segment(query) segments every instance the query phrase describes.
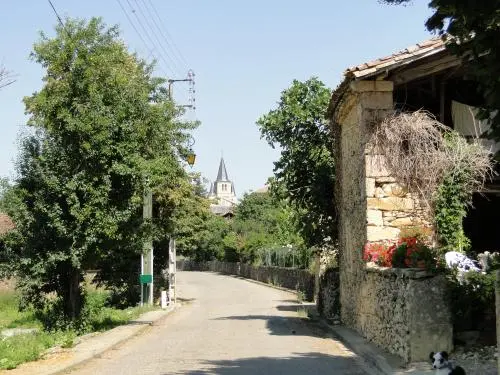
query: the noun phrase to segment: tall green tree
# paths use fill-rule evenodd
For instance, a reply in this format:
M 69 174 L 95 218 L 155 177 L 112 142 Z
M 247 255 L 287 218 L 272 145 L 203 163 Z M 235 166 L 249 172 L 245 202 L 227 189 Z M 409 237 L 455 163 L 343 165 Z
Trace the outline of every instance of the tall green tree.
M 162 228 L 167 228 L 168 233 L 176 239 L 178 255 L 183 255 L 197 261 L 204 261 L 224 258 L 224 245 L 223 240 L 230 228 L 229 223 L 224 219 L 213 214 L 210 210 L 210 202 L 206 197 L 206 193 L 201 176 L 197 174 L 190 174 L 186 179 L 180 180 L 173 186 L 166 186 L 158 191 L 157 197 L 159 210 L 158 214 L 159 220 L 163 221 Z
M 470 68 L 470 72 L 474 75 L 474 79 L 479 83 L 479 89 L 485 99 L 485 106 L 480 115 L 483 119 L 492 118 L 492 126 L 490 135 L 500 141 L 500 81 L 496 77 L 500 77 L 500 66 L 499 62 L 500 56 L 500 0 L 483 0 L 479 1 L 463 0 L 432 0 L 427 4 L 434 12 L 426 22 L 426 26 L 429 31 L 436 32 L 440 35 L 448 35 L 448 47 L 452 53 L 464 58 L 464 64 Z M 402 4 L 411 2 L 411 0 L 384 0 L 385 3 L 394 4 Z
M 259 254 L 265 249 L 275 248 L 290 245 L 300 248 L 303 244 L 301 237 L 297 234 L 295 216 L 290 206 L 283 200 L 274 198 L 268 193 L 253 192 L 255 193 L 245 194 L 239 205 L 236 207 L 235 214 L 231 224 L 232 230 L 224 239 L 227 249 L 235 249 L 233 256 L 237 259 L 226 259 L 229 260 L 235 260 L 252 263 L 256 261 Z
M 32 134 L 24 139 L 18 164 L 17 192 L 22 207 L 14 216 L 17 229 L 11 240 L 18 258 L 13 260 L 23 294 L 23 301 L 40 309 L 53 308 L 67 321 L 77 321 L 82 311 L 84 297 L 81 285 L 84 270 L 90 267 L 102 268 L 102 281 L 116 283 L 125 261 L 137 275 L 143 240 L 152 230 L 151 224 L 142 222 L 142 200 L 145 186 L 154 189 L 166 180 L 175 180 L 180 174 L 179 155 L 185 153 L 186 129 L 192 126 L 178 121 L 179 113 L 163 88 L 163 80 L 152 77 L 152 67 L 128 51 L 120 39 L 117 27 L 107 27 L 98 17 L 88 21 L 70 20 L 56 27 L 56 35 L 52 38 L 42 33 L 39 41 L 35 43 L 32 58 L 45 69 L 44 85 L 41 90 L 24 99 Z M 55 301 L 47 297 L 55 293 Z
M 288 201 L 295 210 L 298 220 L 300 232 L 307 246 L 322 246 L 327 242 L 336 237 L 336 213 L 334 201 L 334 187 L 335 173 L 332 146 L 332 141 L 325 116 L 326 111 L 330 98 L 331 90 L 315 77 L 303 82 L 294 80 L 289 88 L 283 91 L 277 107 L 258 119 L 257 124 L 260 128 L 261 134 L 273 148 L 277 147 L 281 148 L 281 156 L 274 164 L 274 177 L 271 181 L 271 191 L 279 197 Z

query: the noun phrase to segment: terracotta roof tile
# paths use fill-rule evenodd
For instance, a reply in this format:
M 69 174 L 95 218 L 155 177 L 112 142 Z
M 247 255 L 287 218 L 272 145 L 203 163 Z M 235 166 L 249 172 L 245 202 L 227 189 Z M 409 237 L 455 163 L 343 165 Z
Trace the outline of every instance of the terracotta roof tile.
M 397 53 L 349 68 L 343 74 L 347 76 L 352 75 L 357 78 L 365 77 L 376 74 L 380 70 L 394 69 L 399 66 L 410 63 L 420 58 L 425 55 L 425 56 L 440 52 L 445 48 L 443 40 L 440 38 L 433 38 L 411 46 Z

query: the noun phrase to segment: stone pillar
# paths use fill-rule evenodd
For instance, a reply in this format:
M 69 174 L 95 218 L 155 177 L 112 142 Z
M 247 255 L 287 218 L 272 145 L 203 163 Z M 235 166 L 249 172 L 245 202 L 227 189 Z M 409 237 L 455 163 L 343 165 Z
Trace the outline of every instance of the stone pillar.
M 496 294 L 496 321 L 497 341 L 497 354 L 500 354 L 500 274 L 500 270 L 496 270 L 496 282 L 495 286 Z M 498 373 L 500 375 L 500 355 L 497 357 L 497 361 Z
M 386 81 L 353 81 L 333 115 L 333 122 L 337 127 L 337 170 L 336 191 L 339 208 L 340 283 L 341 319 L 347 325 L 358 329 L 361 325 L 358 308 L 360 295 L 360 291 L 364 276 L 364 263 L 362 259 L 362 249 L 366 241 L 367 233 L 367 220 L 366 167 L 365 156 L 367 146 L 374 124 L 393 110 L 393 83 Z

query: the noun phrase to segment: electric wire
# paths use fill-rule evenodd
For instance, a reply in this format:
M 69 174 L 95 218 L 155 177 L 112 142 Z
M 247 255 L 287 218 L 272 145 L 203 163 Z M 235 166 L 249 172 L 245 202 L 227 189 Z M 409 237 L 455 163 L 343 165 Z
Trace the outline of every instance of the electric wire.
M 163 62 L 168 70 L 174 75 L 178 74 L 178 71 L 176 71 L 175 66 L 173 69 L 167 62 L 160 50 L 157 49 L 156 45 L 151 37 L 149 33 L 144 26 L 131 3 L 130 0 L 126 0 L 126 1 L 135 17 L 136 18 L 139 25 L 143 31 L 149 41 L 155 50 L 157 50 L 158 54 L 160 58 Z
M 165 48 L 163 44 L 155 30 L 155 28 L 151 25 L 142 9 L 142 8 L 139 3 L 140 2 L 136 0 L 137 5 L 137 9 L 138 9 L 147 26 L 148 26 L 156 40 L 163 52 L 172 64 L 176 71 L 182 71 L 183 69 L 179 67 L 178 62 L 174 59 L 173 59 Z M 147 12 L 149 10 L 145 7 Z M 151 17 L 151 15 L 149 19 L 153 19 Z M 180 65 L 182 68 L 182 63 Z
M 153 3 L 152 0 L 148 0 L 149 3 L 155 15 L 158 20 L 159 24 L 164 26 L 165 34 L 164 34 L 162 30 L 158 25 L 158 28 L 160 31 L 167 44 L 174 52 L 178 54 L 180 61 L 182 61 L 185 66 L 188 67 L 190 66 L 175 43 L 174 39 L 172 38 L 167 29 L 165 26 L 166 23 L 162 21 L 162 20 L 159 15 L 159 13 Z M 170 44 L 169 39 L 171 39 L 171 43 Z
M 135 23 L 129 15 L 129 13 L 125 7 L 121 0 L 116 0 L 121 9 L 125 15 L 128 21 L 138 36 L 145 47 L 147 51 L 153 58 L 155 60 L 160 61 L 153 52 L 155 51 L 156 47 L 153 42 L 151 47 L 137 27 Z M 167 70 L 168 68 L 169 74 L 162 68 L 160 64 L 157 64 L 157 68 L 166 76 L 170 76 L 174 73 L 172 69 L 165 63 Z M 127 0 L 128 4 L 132 10 L 132 13 L 134 13 L 133 7 L 131 5 Z
M 64 24 L 56 9 L 51 0 L 48 0 L 48 1 L 54 12 L 59 21 L 60 25 L 64 27 Z

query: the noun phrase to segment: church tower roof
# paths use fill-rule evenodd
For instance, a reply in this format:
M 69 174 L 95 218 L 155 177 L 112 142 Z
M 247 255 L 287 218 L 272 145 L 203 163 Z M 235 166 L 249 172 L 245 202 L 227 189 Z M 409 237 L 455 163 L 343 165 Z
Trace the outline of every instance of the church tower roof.
M 216 181 L 229 181 L 229 180 L 226 168 L 225 163 L 223 158 L 221 158 L 217 176 Z

